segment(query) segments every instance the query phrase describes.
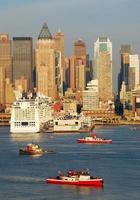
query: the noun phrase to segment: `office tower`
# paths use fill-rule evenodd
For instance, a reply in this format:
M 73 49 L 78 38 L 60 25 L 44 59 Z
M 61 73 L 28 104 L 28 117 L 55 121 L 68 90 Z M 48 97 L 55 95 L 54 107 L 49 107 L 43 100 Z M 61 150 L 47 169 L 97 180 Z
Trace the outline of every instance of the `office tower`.
M 129 72 L 128 81 L 129 89 L 130 91 L 134 89 L 136 85 L 139 85 L 140 72 L 139 57 L 137 54 L 135 55 L 129 55 L 129 64 L 130 62 L 129 68 Z
M 123 81 L 121 86 L 120 95 L 120 102 L 124 105 L 126 101 L 126 86 L 124 81 Z
M 56 51 L 55 46 L 55 38 L 54 40 L 48 28 L 47 24 L 44 24 L 39 35 L 38 39 L 36 43 L 35 53 L 36 73 L 36 83 L 38 92 L 45 95 L 55 98 L 62 95 L 62 91 L 61 93 L 63 87 L 62 78 L 61 57 L 61 53 L 60 51 Z M 58 76 L 59 78 L 59 86 L 57 85 L 58 83 Z
M 74 54 L 75 55 L 71 56 L 70 61 L 70 86 L 73 90 L 77 90 L 76 91 L 85 89 L 86 81 L 86 48 L 85 43 L 81 40 L 79 40 L 74 43 Z M 79 83 L 83 85 L 80 87 Z M 81 76 L 78 75 L 80 74 Z
M 32 79 L 33 61 L 33 49 L 32 38 L 30 37 L 14 37 L 13 40 L 13 81 L 15 85 L 16 88 L 18 88 L 18 85 L 15 84 L 17 80 L 19 80 L 23 78 L 23 76 L 25 80 L 26 78 L 27 84 L 27 88 L 22 88 L 25 90 L 30 90 L 32 87 Z
M 90 60 L 89 54 L 87 54 L 86 57 L 86 84 L 90 81 L 91 81 L 93 77 L 92 66 L 92 62 Z
M 86 81 L 86 75 L 85 77 L 86 73 L 86 69 L 85 65 L 81 63 L 82 64 L 79 63 L 76 67 L 76 89 L 79 91 L 83 91 L 85 89 Z
M 2 67 L 0 67 L 0 104 L 5 104 L 5 80 L 6 76 L 5 69 Z
M 112 99 L 112 43 L 109 39 L 108 37 L 99 37 L 95 43 L 94 46 L 94 54 L 95 72 L 95 77 L 98 79 L 99 83 L 99 99 L 102 101 L 110 101 L 108 100 Z
M 85 43 L 81 40 L 77 40 L 74 44 L 74 55 L 78 58 L 83 59 L 84 62 L 86 61 L 86 47 Z M 84 64 L 86 63 L 82 63 Z
M 126 87 L 126 91 L 128 91 L 129 87 L 129 66 L 130 62 L 129 64 L 130 61 L 129 56 L 132 52 L 131 50 L 131 46 L 126 44 L 127 45 L 121 45 L 120 51 L 121 65 L 120 72 L 118 76 L 118 95 L 120 92 L 122 83 L 124 80 Z
M 28 91 L 28 83 L 27 79 L 23 76 L 22 75 L 20 79 L 16 79 L 15 82 L 15 88 L 17 91 L 20 87 L 22 91 Z
M 76 88 L 76 76 L 75 63 L 75 56 L 71 56 L 70 59 L 70 88 L 73 90 L 77 89 Z
M 64 49 L 64 34 L 60 31 L 58 31 L 55 35 L 54 37 L 55 41 L 55 45 L 56 51 L 60 51 L 61 53 L 61 64 L 63 75 L 63 81 L 66 82 L 65 73 L 65 56 L 64 52 L 65 54 Z
M 70 89 L 70 58 L 66 57 L 65 58 L 65 77 L 66 79 L 64 87 L 65 87 L 64 90 L 65 92 L 69 87 Z
M 8 34 L 4 33 L 2 34 L 0 34 L 0 68 L 4 68 L 5 70 L 5 74 L 6 78 L 10 78 L 8 79 L 12 80 L 12 62 L 11 47 L 11 40 L 9 38 Z
M 79 63 L 79 61 L 83 63 L 82 64 L 86 66 L 86 47 L 85 43 L 81 40 L 77 40 L 74 44 L 74 49 L 75 63 L 77 66 Z
M 86 88 L 83 92 L 83 110 L 85 110 L 90 111 L 98 108 L 99 106 L 99 95 L 98 88 L 99 90 L 98 85 L 98 81 L 97 79 L 95 80 L 91 80 L 91 81 L 87 83 L 87 87 Z
M 8 77 L 7 79 L 6 77 L 5 84 L 5 104 L 9 105 L 13 104 L 13 103 L 15 100 L 16 99 L 14 90 L 13 85 Z

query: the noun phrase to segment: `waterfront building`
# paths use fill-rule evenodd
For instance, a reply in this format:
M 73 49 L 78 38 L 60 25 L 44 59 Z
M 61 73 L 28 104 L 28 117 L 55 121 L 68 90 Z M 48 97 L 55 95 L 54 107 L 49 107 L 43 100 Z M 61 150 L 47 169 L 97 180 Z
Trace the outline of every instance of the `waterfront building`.
M 99 91 L 98 84 L 98 80 L 91 80 L 91 81 L 87 83 L 86 91 L 85 89 L 83 92 L 83 110 L 87 110 L 87 111 L 89 110 L 90 111 L 98 108 L 99 106 L 99 94 L 98 89 Z
M 94 72 L 95 72 L 94 76 L 98 79 L 99 83 L 99 97 L 100 101 L 107 101 L 111 99 L 112 99 L 112 43 L 109 39 L 108 37 L 99 37 L 95 43 L 94 44 L 94 58 L 95 68 Z
M 123 81 L 125 81 L 126 87 L 127 92 L 129 88 L 129 69 L 130 61 L 129 57 L 131 53 L 132 54 L 131 46 L 127 44 L 123 45 L 121 45 L 120 52 L 121 66 L 120 71 L 118 77 L 118 94 L 120 94 L 121 86 Z
M 8 79 L 12 80 L 12 60 L 11 45 L 11 39 L 10 41 L 9 37 L 7 33 L 4 33 L 0 34 L 0 68 L 4 68 L 5 70 L 5 74 L 6 78 L 10 78 Z
M 71 112 L 72 112 L 76 113 L 77 111 L 77 101 L 74 99 L 65 99 L 63 102 L 63 109 L 64 113 Z
M 38 39 L 36 43 L 35 53 L 36 73 L 36 84 L 38 92 L 47 96 L 54 98 L 58 97 L 63 95 L 62 91 L 63 91 L 62 69 L 61 64 L 61 52 L 57 50 L 56 52 L 55 40 L 52 36 L 47 25 L 48 24 L 44 24 L 39 35 Z
M 65 98 L 74 99 L 75 99 L 75 94 L 73 90 L 71 89 L 73 88 L 67 88 L 67 91 L 65 93 Z
M 32 38 L 30 37 L 14 37 L 13 40 L 13 81 L 15 85 L 16 89 L 18 86 L 17 87 L 16 83 L 19 83 L 15 81 L 23 78 L 24 76 L 24 79 L 27 79 L 27 90 L 33 89 L 32 88 L 32 82 L 33 58 L 33 45 Z

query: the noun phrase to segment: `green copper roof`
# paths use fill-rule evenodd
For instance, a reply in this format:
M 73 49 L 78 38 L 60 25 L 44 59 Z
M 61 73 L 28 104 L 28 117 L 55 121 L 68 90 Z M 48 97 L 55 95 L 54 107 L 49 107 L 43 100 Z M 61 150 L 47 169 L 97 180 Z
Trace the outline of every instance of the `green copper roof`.
M 39 35 L 38 39 L 52 39 L 52 36 L 46 23 L 45 23 L 42 28 Z

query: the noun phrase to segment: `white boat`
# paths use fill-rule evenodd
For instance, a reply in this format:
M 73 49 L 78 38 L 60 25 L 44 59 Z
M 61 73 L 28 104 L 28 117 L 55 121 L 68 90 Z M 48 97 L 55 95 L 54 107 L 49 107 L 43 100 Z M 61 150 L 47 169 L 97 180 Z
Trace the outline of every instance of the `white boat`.
M 13 104 L 11 113 L 10 128 L 10 132 L 13 133 L 34 133 L 41 132 L 41 130 L 44 124 L 48 121 L 52 119 L 52 110 L 50 105 L 49 104 L 50 100 L 48 97 L 42 96 L 34 96 L 26 97 L 22 95 L 22 96 L 17 98 L 17 99 Z
M 83 128 L 85 125 L 85 123 L 88 127 L 88 123 L 87 120 L 83 115 L 79 115 L 76 113 L 69 113 L 66 115 L 57 117 L 55 118 L 54 116 L 53 124 L 54 122 L 53 130 L 54 128 L 54 132 L 80 132 Z M 89 126 L 91 125 L 89 121 Z

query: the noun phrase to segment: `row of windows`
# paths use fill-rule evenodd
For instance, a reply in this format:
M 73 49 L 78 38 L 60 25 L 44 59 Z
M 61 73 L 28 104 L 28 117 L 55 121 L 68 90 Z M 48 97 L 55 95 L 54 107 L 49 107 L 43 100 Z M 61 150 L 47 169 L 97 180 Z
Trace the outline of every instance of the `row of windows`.
M 30 126 L 34 127 L 35 126 L 35 122 L 14 122 L 14 125 L 17 127 L 26 126 Z

